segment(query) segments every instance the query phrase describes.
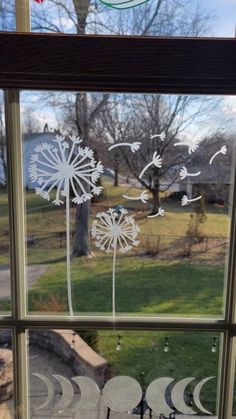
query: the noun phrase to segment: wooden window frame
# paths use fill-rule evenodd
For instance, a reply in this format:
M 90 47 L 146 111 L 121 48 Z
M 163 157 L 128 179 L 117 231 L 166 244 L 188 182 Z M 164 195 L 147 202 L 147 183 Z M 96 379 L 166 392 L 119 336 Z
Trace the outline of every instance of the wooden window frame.
M 236 326 L 235 321 L 235 281 L 236 267 L 235 263 L 236 241 L 236 187 L 234 182 L 233 203 L 231 222 L 230 249 L 228 271 L 228 279 L 226 287 L 226 308 L 224 320 L 157 318 L 119 318 L 114 322 L 113 318 L 82 317 L 69 318 L 25 316 L 26 299 L 24 287 L 24 219 L 23 186 L 21 174 L 21 146 L 19 121 L 15 121 L 8 109 L 17 105 L 20 89 L 71 91 L 152 93 L 236 95 L 236 39 L 130 37 L 94 36 L 82 36 L 55 34 L 0 33 L 0 88 L 6 90 L 6 118 L 8 122 L 8 176 L 11 230 L 12 301 L 13 305 L 12 316 L 0 318 L 0 327 L 12 329 L 15 347 L 14 356 L 15 394 L 16 417 L 23 419 L 27 418 L 27 387 L 24 383 L 27 375 L 26 333 L 29 328 L 103 328 L 186 331 L 213 331 L 222 332 L 224 336 L 222 350 L 219 413 L 219 419 L 227 419 L 231 418 L 234 377 Z

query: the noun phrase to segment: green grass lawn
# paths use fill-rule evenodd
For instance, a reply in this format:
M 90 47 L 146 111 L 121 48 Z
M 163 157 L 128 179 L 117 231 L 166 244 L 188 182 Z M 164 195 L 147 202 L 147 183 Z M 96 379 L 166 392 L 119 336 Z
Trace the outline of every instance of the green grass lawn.
M 153 258 L 146 258 L 135 255 L 131 256 L 118 256 L 117 263 L 116 286 L 116 299 L 117 313 L 123 315 L 130 313 L 137 315 L 144 315 L 202 316 L 212 317 L 221 315 L 224 270 L 223 266 L 212 266 L 180 260 L 170 261 L 166 260 L 160 261 Z M 91 259 L 83 258 L 73 258 L 71 275 L 73 283 L 73 292 L 74 308 L 76 312 L 81 313 L 111 314 L 112 256 L 108 255 L 103 256 L 99 255 Z M 49 296 L 56 295 L 63 306 L 67 306 L 66 293 L 66 262 L 50 263 L 48 269 L 31 291 L 29 300 L 33 309 L 32 302 L 38 298 L 44 300 Z
M 201 393 L 201 401 L 204 407 L 215 413 L 216 408 L 216 402 L 219 354 L 219 350 L 215 353 L 211 353 L 211 348 L 213 335 L 208 333 L 195 333 L 185 332 L 173 333 L 136 331 L 132 332 L 128 331 L 98 331 L 98 347 L 99 351 L 110 363 L 113 375 L 127 375 L 136 379 L 146 391 L 149 384 L 154 380 L 161 377 L 169 377 L 174 378 L 176 383 L 181 379 L 187 377 L 192 377 L 197 379 L 186 388 L 186 396 L 190 393 L 192 393 L 197 381 L 207 377 L 215 377 L 203 386 Z M 163 350 L 166 336 L 168 336 L 169 352 L 165 353 Z M 116 351 L 117 338 L 118 334 L 120 337 L 121 347 L 121 351 Z M 217 334 L 217 343 L 218 349 L 220 344 L 220 336 Z

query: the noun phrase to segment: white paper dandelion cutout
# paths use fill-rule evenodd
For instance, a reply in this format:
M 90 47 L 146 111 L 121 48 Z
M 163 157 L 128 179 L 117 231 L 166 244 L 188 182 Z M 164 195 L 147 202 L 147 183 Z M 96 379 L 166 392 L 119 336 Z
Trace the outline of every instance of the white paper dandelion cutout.
M 226 145 L 223 145 L 220 150 L 219 150 L 215 153 L 214 153 L 209 162 L 210 165 L 212 165 L 213 161 L 219 154 L 226 155 L 227 151 L 227 149 Z
M 186 142 L 180 141 L 174 144 L 174 147 L 179 146 L 187 146 L 188 148 L 188 152 L 190 155 L 196 151 L 198 149 L 199 145 L 199 141 L 197 140 L 192 140 L 188 142 Z
M 81 204 L 89 200 L 95 195 L 99 195 L 103 187 L 95 185 L 103 170 L 102 162 L 96 162 L 94 158 L 94 152 L 90 148 L 80 146 L 82 139 L 74 136 L 70 136 L 68 141 L 62 136 L 56 136 L 53 142 L 56 144 L 43 143 L 36 146 L 30 161 L 29 173 L 32 183 L 37 184 L 34 187 L 36 194 L 40 195 L 43 199 L 49 200 L 53 199 L 53 203 L 58 206 L 66 202 L 66 231 L 67 253 L 67 283 L 68 303 L 70 315 L 73 315 L 70 267 L 70 191 L 73 191 L 74 196 L 72 201 L 77 204 Z M 55 195 L 55 200 L 51 197 Z
M 67 142 L 63 136 L 56 136 L 53 141 L 56 145 L 45 143 L 36 146 L 35 151 L 31 158 L 31 164 L 29 170 L 31 181 L 39 184 L 35 188 L 36 194 L 40 195 L 43 199 L 50 200 L 50 193 L 56 188 L 56 198 L 52 201 L 56 205 L 60 205 L 64 203 L 63 198 L 69 196 L 70 186 L 73 191 L 75 197 L 71 200 L 76 204 L 80 204 L 92 198 L 93 195 L 99 195 L 103 188 L 95 185 L 103 170 L 102 162 L 96 162 L 93 157 L 94 152 L 87 147 L 77 146 L 83 141 L 79 138 L 73 137 L 69 137 L 71 145 Z M 90 193 L 87 190 L 89 185 L 91 189 Z
M 147 191 L 145 190 L 146 191 L 142 191 L 140 195 L 135 197 L 129 196 L 124 194 L 123 197 L 126 199 L 131 200 L 135 200 L 135 201 L 139 200 L 143 203 L 146 204 L 149 199 L 149 197 Z
M 140 229 L 139 225 L 136 224 L 133 216 L 128 216 L 128 211 L 124 209 L 120 209 L 120 214 L 117 213 L 115 209 L 111 208 L 106 212 L 101 212 L 96 215 L 97 219 L 93 221 L 91 232 L 92 236 L 96 241 L 96 247 L 108 253 L 113 252 L 113 262 L 112 285 L 112 308 L 113 316 L 115 316 L 115 276 L 116 256 L 117 250 L 122 253 L 126 253 L 134 247 L 139 245 L 139 241 L 136 239 Z

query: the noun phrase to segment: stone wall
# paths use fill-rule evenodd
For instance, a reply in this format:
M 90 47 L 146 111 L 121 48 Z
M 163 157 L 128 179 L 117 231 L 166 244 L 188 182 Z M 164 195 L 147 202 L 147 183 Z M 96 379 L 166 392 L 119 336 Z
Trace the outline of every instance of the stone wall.
M 12 397 L 13 393 L 13 370 L 12 351 L 10 350 L 1 348 L 0 351 L 0 404 L 4 401 L 8 400 Z
M 73 336 L 73 331 L 69 330 L 35 330 L 30 332 L 30 343 L 54 353 L 61 357 L 72 369 L 75 373 L 75 375 L 84 375 L 89 377 L 95 381 L 101 389 L 102 388 L 109 377 L 110 377 L 108 365 L 106 360 L 98 354 L 77 334 Z M 0 333 L 0 343 L 7 343 L 11 346 L 11 333 L 7 330 L 2 330 Z M 72 345 L 72 337 L 74 337 L 73 348 Z
M 97 353 L 77 334 L 73 336 L 73 332 L 70 330 L 38 330 L 30 332 L 30 342 L 50 351 L 55 353 L 59 356 L 72 368 L 76 375 L 84 375 L 89 377 L 97 383 L 99 387 L 103 387 L 106 380 L 109 375 L 109 371 L 107 361 Z M 73 347 L 72 346 L 72 337 L 74 338 Z

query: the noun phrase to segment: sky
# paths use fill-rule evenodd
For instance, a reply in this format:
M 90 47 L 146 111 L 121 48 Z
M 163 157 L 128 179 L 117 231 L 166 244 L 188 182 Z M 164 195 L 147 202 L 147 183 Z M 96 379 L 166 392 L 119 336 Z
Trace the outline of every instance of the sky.
M 194 6 L 199 5 L 201 10 L 208 12 L 213 12 L 215 16 L 214 22 L 212 22 L 212 26 L 210 35 L 220 37 L 235 37 L 236 13 L 236 0 L 181 0 L 189 6 L 190 5 L 194 10 Z M 32 10 L 40 12 L 44 10 L 44 12 L 50 11 L 51 5 L 47 0 L 43 3 L 39 4 L 31 0 L 31 6 Z M 63 22 L 65 30 L 66 31 L 70 32 L 72 26 L 65 21 Z M 157 0 L 148 0 L 153 2 L 157 2 Z M 69 4 L 71 0 L 65 0 Z M 56 15 L 55 17 L 55 24 L 56 22 Z M 113 13 L 116 13 L 115 9 Z
M 214 25 L 212 29 L 213 36 L 226 37 L 235 37 L 236 13 L 236 0 L 198 0 L 200 6 L 206 10 L 211 11 L 215 11 L 216 16 Z
M 198 4 L 203 11 L 209 12 L 213 12 L 215 16 L 214 22 L 212 22 L 212 26 L 210 35 L 220 37 L 235 37 L 236 13 L 236 0 L 181 0 L 190 6 L 191 4 L 193 8 Z M 1 3 L 5 12 L 0 15 L 0 30 L 7 29 L 8 25 L 12 23 L 12 13 L 10 13 L 14 7 L 14 0 L 1 0 Z M 31 10 L 39 14 L 43 11 L 50 14 L 52 5 L 46 0 L 41 4 L 36 3 L 34 0 L 31 0 Z M 71 29 L 71 25 L 68 25 L 68 21 L 64 21 L 63 25 L 68 33 Z M 71 0 L 65 0 L 65 2 L 71 3 Z M 149 1 L 155 2 L 158 0 L 150 0 Z M 56 16 L 52 18 L 56 21 Z M 65 18 L 61 17 L 62 21 Z

